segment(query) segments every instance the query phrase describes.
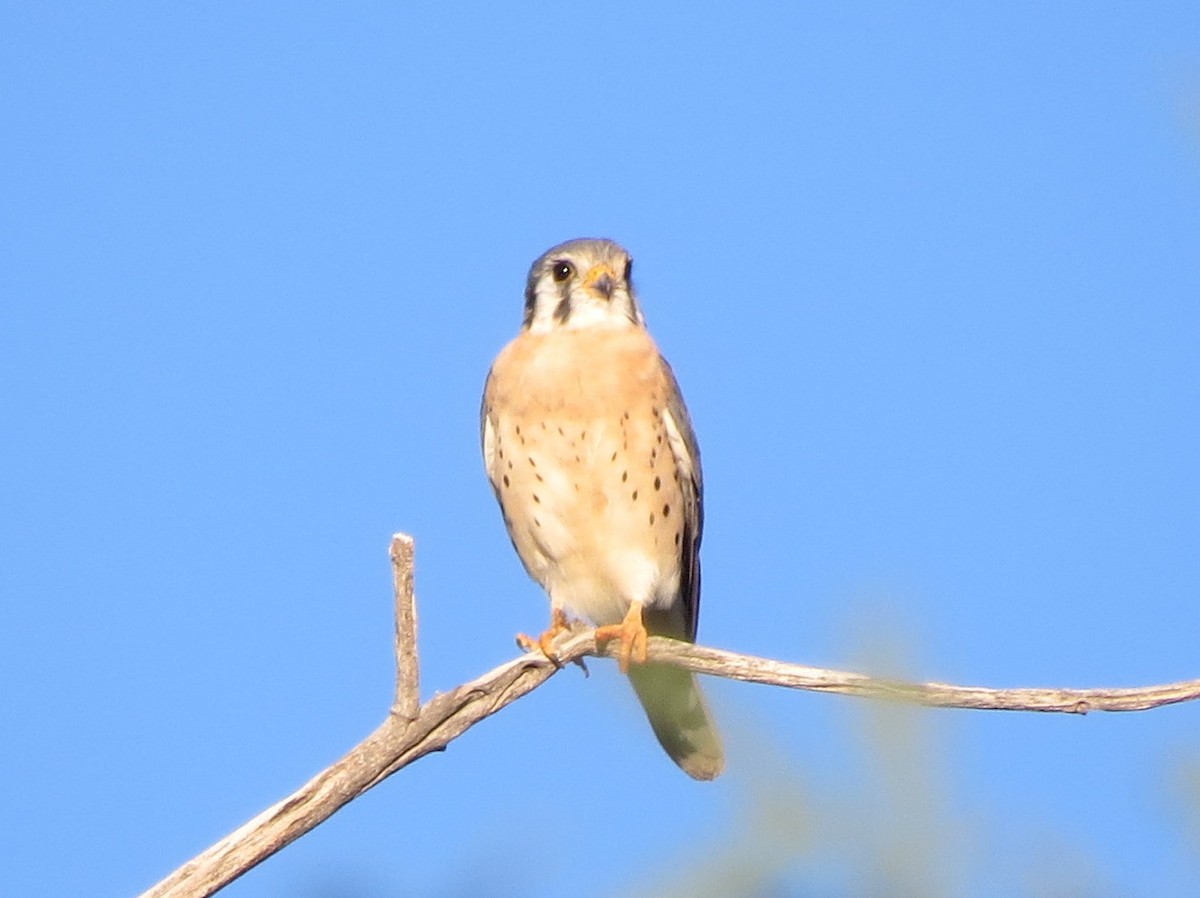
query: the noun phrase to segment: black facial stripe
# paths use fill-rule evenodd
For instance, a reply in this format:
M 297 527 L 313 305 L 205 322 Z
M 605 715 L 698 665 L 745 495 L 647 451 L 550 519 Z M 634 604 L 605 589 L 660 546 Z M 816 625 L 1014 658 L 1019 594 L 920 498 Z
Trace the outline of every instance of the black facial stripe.
M 535 283 L 531 281 L 527 285 L 525 292 L 525 302 L 524 309 L 523 326 L 529 326 L 533 319 L 535 305 L 536 303 L 536 292 Z
M 570 317 L 571 307 L 570 295 L 568 290 L 563 290 L 561 294 L 561 298 L 556 307 L 554 313 L 554 317 L 557 322 L 564 325 Z

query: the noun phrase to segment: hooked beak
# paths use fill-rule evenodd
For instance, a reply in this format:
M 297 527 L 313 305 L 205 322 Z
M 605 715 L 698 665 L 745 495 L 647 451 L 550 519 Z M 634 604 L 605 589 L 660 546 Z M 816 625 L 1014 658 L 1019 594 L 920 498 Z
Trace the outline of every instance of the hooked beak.
M 610 300 L 617 283 L 616 276 L 608 265 L 602 264 L 595 266 L 588 271 L 583 281 L 583 287 L 600 296 L 606 301 Z

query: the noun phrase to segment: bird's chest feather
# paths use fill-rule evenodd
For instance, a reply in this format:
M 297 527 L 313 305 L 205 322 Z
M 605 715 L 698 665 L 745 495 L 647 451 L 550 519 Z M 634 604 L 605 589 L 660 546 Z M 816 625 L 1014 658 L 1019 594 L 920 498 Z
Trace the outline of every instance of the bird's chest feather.
M 485 400 L 485 455 L 490 453 L 489 468 L 515 546 L 529 573 L 564 605 L 598 623 L 618 620 L 632 599 L 651 605 L 676 588 L 679 576 L 678 534 L 681 527 L 678 472 L 667 441 L 662 413 L 667 386 L 656 348 L 643 331 L 597 339 L 589 335 L 561 334 L 519 338 L 498 357 Z

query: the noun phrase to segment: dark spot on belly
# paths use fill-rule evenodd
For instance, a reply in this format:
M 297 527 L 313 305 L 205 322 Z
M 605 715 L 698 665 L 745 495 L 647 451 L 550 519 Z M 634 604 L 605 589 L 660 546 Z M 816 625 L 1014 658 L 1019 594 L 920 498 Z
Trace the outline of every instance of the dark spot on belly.
M 674 542 L 676 546 L 679 546 L 681 541 L 681 533 L 677 531 L 674 537 Z
M 654 482 L 654 490 L 659 491 L 661 487 L 661 478 L 658 476 L 656 476 Z
M 538 504 L 540 504 L 540 497 L 535 493 L 533 494 L 532 495 L 533 501 Z
M 627 481 L 628 477 L 628 471 L 624 471 L 621 479 L 623 483 Z
M 664 518 L 668 517 L 670 513 L 670 508 L 669 504 L 664 504 L 662 509 L 662 513 Z
M 614 451 L 610 459 L 610 462 L 615 462 L 617 458 L 618 452 Z
M 655 522 L 655 515 L 652 511 L 649 515 L 649 523 L 652 527 Z
M 634 490 L 632 493 L 632 500 L 635 501 L 638 499 L 638 490 Z
M 535 472 L 535 476 L 538 482 L 544 482 L 544 480 L 543 476 L 539 473 Z
M 506 473 L 503 477 L 503 483 L 505 487 L 509 487 L 510 486 L 510 482 L 509 478 L 507 474 Z
M 529 456 L 528 459 L 529 462 L 532 467 L 536 468 L 537 466 L 535 459 L 531 456 Z

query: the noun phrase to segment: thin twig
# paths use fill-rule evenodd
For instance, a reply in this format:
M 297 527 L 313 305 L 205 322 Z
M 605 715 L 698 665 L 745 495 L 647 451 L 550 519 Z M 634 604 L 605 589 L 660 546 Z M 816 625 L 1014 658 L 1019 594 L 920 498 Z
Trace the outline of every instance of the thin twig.
M 386 720 L 360 744 L 291 795 L 269 807 L 143 893 L 142 898 L 201 898 L 212 894 L 332 815 L 340 808 L 413 761 L 442 748 L 477 723 L 541 685 L 565 665 L 589 656 L 611 657 L 617 648 L 609 643 L 598 647 L 591 629 L 564 634 L 555 645 L 557 666 L 538 653 L 530 653 L 501 665 L 478 678 L 418 705 L 416 615 L 413 594 L 413 539 L 397 533 L 391 544 L 395 594 L 397 682 L 393 707 Z M 1083 689 L 1031 688 L 995 689 L 935 683 L 911 683 L 777 661 L 653 637 L 648 642 L 648 660 L 681 666 L 697 673 L 790 688 L 886 699 L 934 707 L 1078 713 L 1093 711 L 1136 711 L 1200 698 L 1200 679 L 1147 687 Z
M 414 591 L 414 540 L 408 534 L 396 533 L 392 538 L 389 549 L 393 570 L 395 633 L 396 680 L 392 712 L 408 720 L 415 719 L 419 711 L 419 671 L 417 641 L 417 621 Z
M 1138 711 L 1200 698 L 1200 678 L 1153 686 L 1123 688 L 992 688 L 963 686 L 933 682 L 911 683 L 857 673 L 811 667 L 653 637 L 648 642 L 648 659 L 675 664 L 701 674 L 790 688 L 894 700 L 931 707 L 989 710 L 1055 712 L 1083 714 L 1092 711 Z M 603 654 L 610 655 L 616 649 L 605 645 Z

